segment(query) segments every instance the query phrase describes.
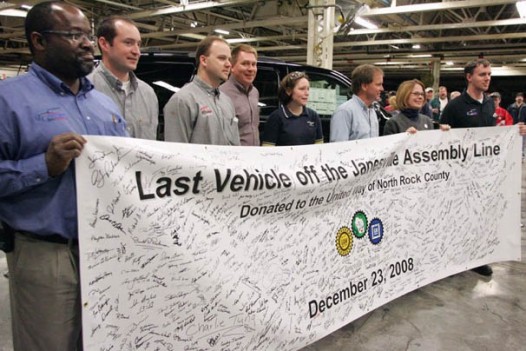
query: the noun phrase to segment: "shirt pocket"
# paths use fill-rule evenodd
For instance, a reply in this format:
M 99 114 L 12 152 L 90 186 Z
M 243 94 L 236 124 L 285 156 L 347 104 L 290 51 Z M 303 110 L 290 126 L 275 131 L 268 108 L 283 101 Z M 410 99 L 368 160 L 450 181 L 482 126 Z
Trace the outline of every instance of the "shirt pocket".
M 103 122 L 104 128 L 104 135 L 113 136 L 127 136 L 129 135 L 127 131 L 126 124 L 126 122 L 122 119 L 116 116 L 112 116 L 113 121 L 105 121 Z

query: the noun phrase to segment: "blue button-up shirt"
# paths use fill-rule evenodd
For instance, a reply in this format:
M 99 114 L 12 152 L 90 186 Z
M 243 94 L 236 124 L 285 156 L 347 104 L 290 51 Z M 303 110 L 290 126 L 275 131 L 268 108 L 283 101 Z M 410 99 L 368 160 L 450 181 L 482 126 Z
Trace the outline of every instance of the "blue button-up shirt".
M 370 106 L 368 107 L 357 95 L 353 95 L 351 99 L 339 106 L 332 116 L 330 126 L 330 142 L 336 142 L 371 138 L 379 136 L 379 123 L 374 109 Z
M 93 89 L 93 85 L 85 78 L 81 78 L 81 88 L 77 95 L 73 94 L 69 87 L 56 77 L 38 65 L 33 63 L 27 74 L 0 82 L 0 220 L 6 223 L 15 230 L 30 232 L 39 235 L 48 235 L 57 234 L 67 238 L 78 238 L 74 167 L 72 162 L 69 168 L 61 175 L 53 178 L 49 176 L 45 159 L 45 153 L 53 136 L 68 132 L 89 135 L 127 136 L 125 125 L 118 108 L 110 98 Z

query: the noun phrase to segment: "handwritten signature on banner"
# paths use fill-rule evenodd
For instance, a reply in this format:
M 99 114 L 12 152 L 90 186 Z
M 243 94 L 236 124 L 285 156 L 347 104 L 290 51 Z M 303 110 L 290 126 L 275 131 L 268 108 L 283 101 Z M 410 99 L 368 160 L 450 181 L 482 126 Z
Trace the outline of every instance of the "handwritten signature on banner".
M 120 138 L 90 137 L 83 153 L 76 163 L 81 258 L 84 346 L 91 350 L 295 350 L 312 343 L 362 315 L 406 293 L 444 277 L 484 263 L 520 258 L 520 235 L 518 210 L 520 177 L 520 141 L 514 128 L 482 128 L 475 130 L 434 131 L 353 142 L 312 146 L 273 148 L 215 147 Z

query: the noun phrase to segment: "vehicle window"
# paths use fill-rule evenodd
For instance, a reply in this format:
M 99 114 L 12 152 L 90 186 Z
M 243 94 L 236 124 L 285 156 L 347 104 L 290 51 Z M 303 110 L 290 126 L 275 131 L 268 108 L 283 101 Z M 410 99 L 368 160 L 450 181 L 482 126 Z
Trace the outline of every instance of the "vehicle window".
M 260 107 L 260 116 L 267 116 L 271 113 L 278 108 L 278 89 L 280 82 L 279 76 L 278 72 L 270 68 L 264 67 L 258 67 L 258 71 L 254 84 L 258 90 L 260 97 L 259 101 Z
M 312 72 L 307 72 L 310 80 L 310 91 L 308 107 L 309 107 L 317 111 L 320 116 L 330 117 L 339 105 L 348 100 L 351 92 L 350 86 L 345 85 L 334 78 L 328 75 Z
M 142 61 L 138 66 L 135 74 L 141 79 L 148 83 L 154 90 L 157 96 L 159 104 L 159 120 L 157 134 L 157 140 L 164 140 L 164 116 L 163 111 L 166 104 L 171 97 L 176 92 L 192 79 L 196 67 L 192 63 L 172 62 L 148 62 Z
M 168 62 L 159 63 L 155 62 L 145 62 L 140 64 L 135 72 L 138 77 L 151 85 L 157 95 L 159 102 L 160 113 L 172 95 L 190 81 L 194 73 L 195 66 L 190 63 L 184 63 L 176 62 L 172 63 Z

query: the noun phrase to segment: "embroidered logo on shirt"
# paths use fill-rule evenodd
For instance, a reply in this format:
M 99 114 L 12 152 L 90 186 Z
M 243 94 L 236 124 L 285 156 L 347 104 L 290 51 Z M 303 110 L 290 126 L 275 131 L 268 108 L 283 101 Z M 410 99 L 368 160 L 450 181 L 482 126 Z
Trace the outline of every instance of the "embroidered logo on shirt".
M 212 114 L 213 112 L 213 111 L 210 107 L 206 106 L 201 106 L 200 109 L 201 114 L 205 115 Z
M 468 111 L 467 112 L 467 116 L 477 116 L 478 114 L 477 109 L 472 109 Z
M 39 113 L 37 117 L 37 120 L 44 122 L 56 121 L 61 120 L 65 120 L 67 117 L 65 113 L 63 112 L 61 108 L 52 108 L 54 109 L 49 109 L 45 112 Z
M 310 127 L 314 127 L 315 126 L 315 122 L 311 121 L 307 121 L 308 126 Z

